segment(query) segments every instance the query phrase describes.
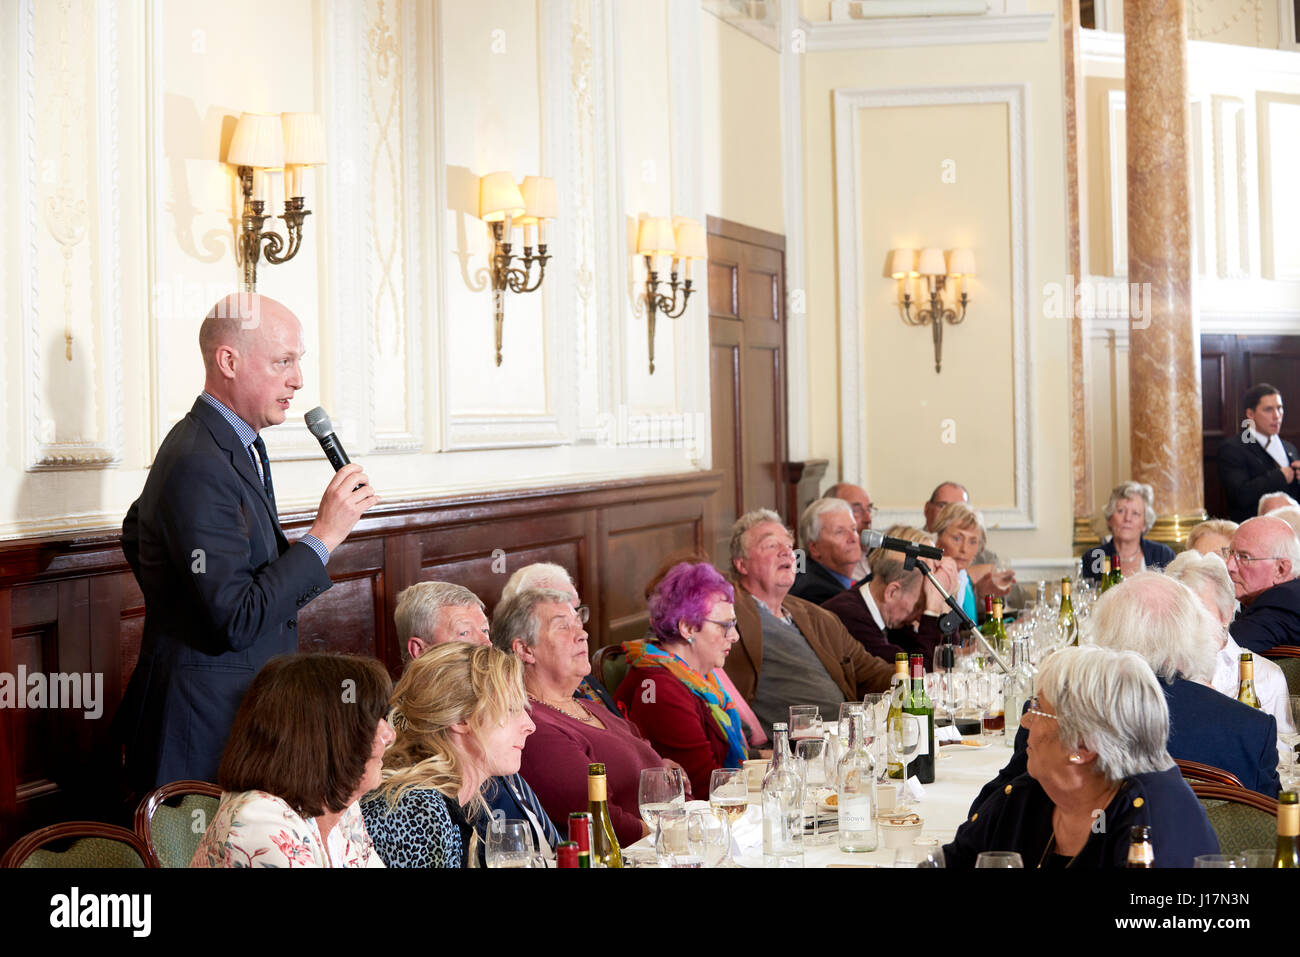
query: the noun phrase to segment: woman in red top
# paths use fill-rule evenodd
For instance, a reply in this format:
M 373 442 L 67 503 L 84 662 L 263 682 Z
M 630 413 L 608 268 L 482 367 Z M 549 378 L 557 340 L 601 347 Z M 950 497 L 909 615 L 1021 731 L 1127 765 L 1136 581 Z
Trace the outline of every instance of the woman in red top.
M 658 753 L 683 765 L 695 795 L 707 797 L 711 770 L 724 767 L 739 767 L 748 754 L 742 724 L 732 700 L 715 675 L 738 637 L 733 605 L 734 593 L 731 585 L 709 564 L 681 563 L 668 572 L 650 597 L 649 612 L 653 638 L 623 643 L 630 670 L 614 695 Z

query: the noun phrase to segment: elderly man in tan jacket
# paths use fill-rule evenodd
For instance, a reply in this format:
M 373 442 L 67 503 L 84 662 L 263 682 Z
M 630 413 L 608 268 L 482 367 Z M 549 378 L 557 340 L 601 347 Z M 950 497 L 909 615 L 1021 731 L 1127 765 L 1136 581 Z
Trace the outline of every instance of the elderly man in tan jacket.
M 785 720 L 790 704 L 817 704 L 825 720 L 835 720 L 840 702 L 861 699 L 865 693 L 888 690 L 893 672 L 892 666 L 866 652 L 834 614 L 788 594 L 796 575 L 792 537 L 775 512 L 761 508 L 742 515 L 733 525 L 730 548 L 734 581 L 738 587 L 734 606 L 740 638 L 730 652 L 724 669 L 742 696 L 751 704 L 765 730 L 770 733 L 772 722 Z

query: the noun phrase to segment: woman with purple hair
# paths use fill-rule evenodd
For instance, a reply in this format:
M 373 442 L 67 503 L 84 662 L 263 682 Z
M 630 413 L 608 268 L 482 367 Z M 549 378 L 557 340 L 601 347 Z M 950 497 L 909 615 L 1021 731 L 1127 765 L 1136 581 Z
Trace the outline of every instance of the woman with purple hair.
M 683 765 L 695 795 L 708 795 L 710 771 L 723 767 L 739 767 L 748 754 L 741 720 L 731 698 L 714 673 L 723 666 L 732 645 L 738 638 L 733 604 L 734 588 L 709 564 L 684 562 L 673 567 L 658 585 L 649 600 L 650 638 L 623 643 L 630 669 L 614 695 L 658 753 Z

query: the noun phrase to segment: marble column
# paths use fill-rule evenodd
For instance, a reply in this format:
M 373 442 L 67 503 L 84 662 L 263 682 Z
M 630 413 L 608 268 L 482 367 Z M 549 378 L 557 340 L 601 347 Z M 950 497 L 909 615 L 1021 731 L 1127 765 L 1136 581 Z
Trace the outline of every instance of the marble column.
M 1086 231 L 1080 203 L 1080 170 L 1084 168 L 1078 122 L 1084 114 L 1082 101 L 1083 81 L 1079 0 L 1062 0 L 1062 35 L 1065 126 L 1066 130 L 1067 242 L 1067 266 L 1073 279 L 1066 288 L 1074 288 L 1083 276 L 1082 253 Z M 1096 509 L 1091 460 L 1091 404 L 1089 400 L 1088 343 L 1083 330 L 1084 319 L 1079 310 L 1071 310 L 1070 332 L 1071 430 L 1074 544 L 1077 551 L 1097 543 L 1097 536 L 1092 524 Z
M 1199 351 L 1192 301 L 1192 276 L 1187 38 L 1185 0 L 1145 0 L 1124 4 L 1126 128 L 1128 204 L 1127 209 L 1130 340 L 1129 363 L 1132 478 L 1153 486 L 1158 520 L 1149 537 L 1172 543 L 1185 539 L 1189 527 L 1204 518 Z

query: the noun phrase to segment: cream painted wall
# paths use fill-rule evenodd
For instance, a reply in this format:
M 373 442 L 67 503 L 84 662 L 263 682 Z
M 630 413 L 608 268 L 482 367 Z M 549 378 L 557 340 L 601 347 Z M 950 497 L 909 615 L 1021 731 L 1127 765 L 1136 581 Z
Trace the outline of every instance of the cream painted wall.
M 644 376 L 644 319 L 630 316 L 631 290 L 606 298 L 605 239 L 637 207 L 668 213 L 673 196 L 698 190 L 701 162 L 682 162 L 674 184 L 672 151 L 704 156 L 696 125 L 681 118 L 665 93 L 679 44 L 698 41 L 699 17 L 669 16 L 669 2 L 609 7 L 586 0 L 417 3 L 413 0 L 207 4 L 196 0 L 72 0 L 79 43 L 67 76 L 58 70 L 61 5 L 20 0 L 3 6 L 0 33 L 7 50 L 0 116 L 16 132 L 0 153 L 11 196 L 3 198 L 5 353 L 0 368 L 5 421 L 0 537 L 115 527 L 141 489 L 156 445 L 202 387 L 196 330 L 210 303 L 239 281 L 233 250 L 235 175 L 222 161 L 240 111 L 317 110 L 325 117 L 330 164 L 307 174 L 308 218 L 302 251 L 293 262 L 259 270 L 259 290 L 283 300 L 302 317 L 307 350 L 304 379 L 287 424 L 267 431 L 283 510 L 313 510 L 330 472 L 300 420 L 304 410 L 323 402 L 384 500 L 707 468 L 706 363 L 681 360 L 698 336 L 696 326 L 660 329 L 655 379 Z M 506 295 L 505 363 L 493 365 L 490 295 L 474 288 L 486 249 L 470 176 L 500 168 L 555 175 L 562 193 L 542 292 Z M 87 206 L 70 259 L 42 210 L 63 181 Z M 697 429 L 696 438 L 653 445 L 629 441 L 647 409 Z M 65 262 L 71 269 L 73 361 L 63 359 Z M 274 46 L 250 45 L 238 25 L 252 22 Z M 593 190 L 592 183 L 623 185 L 618 203 Z M 578 349 L 578 314 L 589 317 L 586 351 Z M 629 121 L 615 137 L 619 101 Z M 579 434 L 579 417 L 597 426 Z M 657 176 L 641 178 L 653 159 Z
M 1294 229 L 1296 196 L 1290 171 L 1300 138 L 1300 55 L 1193 41 L 1189 45 L 1190 142 L 1195 249 L 1195 300 L 1201 332 L 1215 334 L 1300 335 L 1300 255 L 1300 230 Z M 1116 307 L 1128 295 L 1122 254 L 1116 267 L 1113 250 L 1125 241 L 1124 174 L 1123 49 L 1118 37 L 1102 35 L 1086 39 L 1085 111 L 1086 167 L 1083 172 L 1089 239 L 1083 267 L 1098 304 L 1086 321 L 1091 344 L 1094 489 L 1099 498 L 1114 484 L 1129 477 L 1127 323 Z
M 777 52 L 712 15 L 701 12 L 703 124 L 708 162 L 704 171 L 705 202 L 708 214 L 777 233 L 784 233 L 780 91 L 780 58 Z
M 815 364 L 809 378 L 813 455 L 832 460 L 828 476 L 840 475 L 840 381 L 837 373 L 839 289 L 836 235 L 838 218 L 849 214 L 836 194 L 831 100 L 836 89 L 924 91 L 929 87 L 1025 84 L 1028 201 L 1026 222 L 1029 341 L 1025 342 L 1028 392 L 1036 426 L 1026 439 L 1034 528 L 990 532 L 992 546 L 1011 557 L 1051 559 L 1071 553 L 1069 418 L 1068 322 L 1044 317 L 1044 286 L 1066 281 L 1061 43 L 1053 29 L 1042 42 L 850 50 L 808 54 L 804 67 L 806 240 L 807 244 L 809 352 Z M 864 355 L 863 400 L 869 436 L 880 436 L 881 448 L 869 453 L 868 489 L 885 510 L 917 520 L 923 499 L 940 479 L 964 480 L 978 507 L 1005 505 L 1011 463 L 1006 458 L 1006 435 L 1028 423 L 1014 420 L 1005 386 L 987 386 L 990 367 L 1005 381 L 1009 327 L 1006 305 L 1009 207 L 997 209 L 997 223 L 981 224 L 986 196 L 1005 192 L 1008 143 L 996 137 L 1007 127 L 996 112 L 977 108 L 959 129 L 939 123 L 926 149 L 942 150 L 944 132 L 952 145 L 940 158 L 961 157 L 956 185 L 943 183 L 933 162 L 908 175 L 906 185 L 876 184 L 876 191 L 910 200 L 911 215 L 893 209 L 894 219 L 860 238 L 870 252 L 857 267 L 862 300 L 883 313 L 895 285 L 884 277 L 879 251 L 891 245 L 923 241 L 950 248 L 961 238 L 942 219 L 925 216 L 952 205 L 970 235 L 980 269 L 970 315 L 963 326 L 946 328 L 944 372 L 935 376 L 929 332 L 905 328 L 897 316 L 868 317 L 865 339 L 891 349 Z M 915 142 L 864 137 L 863 155 L 882 170 L 901 170 Z M 957 403 L 957 447 L 946 449 L 930 409 Z M 913 126 L 937 108 L 919 106 L 903 110 Z M 1055 13 L 1057 4 L 1041 0 L 1024 5 L 1027 13 Z M 908 376 L 921 401 L 899 394 L 898 385 Z
M 917 483 L 926 472 L 939 477 L 968 474 L 973 459 L 989 466 L 964 480 L 982 508 L 1013 507 L 1015 502 L 1012 468 L 1015 462 L 1011 356 L 1013 332 L 1011 274 L 1009 116 L 1004 104 L 869 108 L 857 111 L 858 137 L 863 144 L 907 143 L 907 150 L 864 149 L 858 171 L 863 234 L 860 243 L 863 343 L 867 370 L 867 484 L 874 501 L 886 507 L 916 507 Z M 978 275 L 968 283 L 973 304 L 967 322 L 944 328 L 944 371 L 934 372 L 931 334 L 901 322 L 896 283 L 882 278 L 890 249 L 931 246 L 976 248 Z M 898 467 L 899 462 L 926 462 L 921 472 Z

